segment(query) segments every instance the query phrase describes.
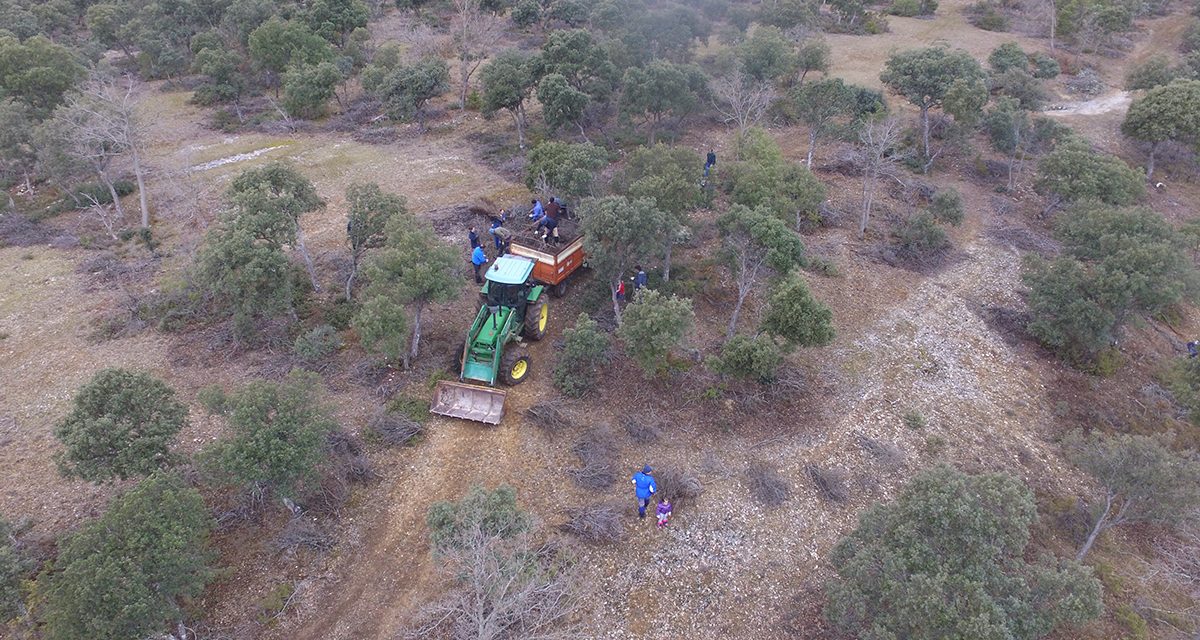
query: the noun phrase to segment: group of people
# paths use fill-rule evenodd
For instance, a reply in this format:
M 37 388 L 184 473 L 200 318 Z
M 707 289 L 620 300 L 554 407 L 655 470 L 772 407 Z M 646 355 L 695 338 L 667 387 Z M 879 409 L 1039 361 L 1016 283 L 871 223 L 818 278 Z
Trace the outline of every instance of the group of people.
M 646 288 L 648 281 L 648 275 L 640 264 L 635 267 L 636 274 L 629 279 L 634 283 L 635 294 Z M 619 302 L 625 301 L 626 297 L 626 287 L 623 279 L 617 281 L 616 297 Z
M 555 197 L 551 197 L 544 206 L 539 199 L 532 199 L 532 207 L 528 213 L 534 235 L 551 244 L 557 244 L 559 240 L 558 222 L 566 213 L 566 207 Z M 513 232 L 504 226 L 509 217 L 509 213 L 502 209 L 499 214 L 491 219 L 488 231 L 492 236 L 498 259 L 509 252 L 513 238 Z M 487 255 L 483 248 L 477 228 L 473 225 L 468 228 L 468 239 L 471 249 L 471 261 L 476 283 L 483 284 L 481 268 L 489 262 Z
M 645 465 L 641 471 L 636 473 L 631 477 L 635 488 L 635 494 L 637 499 L 639 519 L 644 519 L 647 511 L 657 491 L 657 485 L 653 476 L 653 471 L 651 465 Z M 660 495 L 657 500 L 656 515 L 658 528 L 663 528 L 667 526 L 672 512 L 672 506 L 669 498 Z
M 565 213 L 567 209 L 552 195 L 544 206 L 539 199 L 533 199 L 529 217 L 534 226 L 534 234 L 539 237 L 542 241 L 557 244 L 559 240 L 558 224 L 560 219 Z

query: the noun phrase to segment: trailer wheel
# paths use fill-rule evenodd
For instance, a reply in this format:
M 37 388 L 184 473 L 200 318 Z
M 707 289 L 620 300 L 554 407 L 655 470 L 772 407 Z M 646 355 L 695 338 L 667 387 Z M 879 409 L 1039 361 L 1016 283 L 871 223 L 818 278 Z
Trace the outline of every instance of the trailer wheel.
M 550 290 L 553 297 L 560 298 L 564 297 L 567 293 L 568 287 L 567 281 L 565 279 L 557 284 L 552 286 Z
M 545 336 L 548 326 L 548 304 L 543 297 L 539 297 L 535 302 L 527 304 L 522 333 L 523 336 L 533 341 L 541 340 Z
M 531 365 L 530 357 L 522 351 L 509 348 L 501 360 L 500 370 L 500 374 L 504 383 L 508 385 L 516 385 L 525 381 L 529 376 Z

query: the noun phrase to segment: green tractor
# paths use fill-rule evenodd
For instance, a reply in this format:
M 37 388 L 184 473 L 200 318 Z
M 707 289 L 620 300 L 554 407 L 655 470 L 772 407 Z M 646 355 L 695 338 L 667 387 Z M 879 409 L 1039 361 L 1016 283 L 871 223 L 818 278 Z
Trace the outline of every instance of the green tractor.
M 460 362 L 460 382 L 442 381 L 436 386 L 431 404 L 431 413 L 498 425 L 503 415 L 506 392 L 493 388 L 499 380 L 508 385 L 520 384 L 527 378 L 530 370 L 530 358 L 524 349 L 523 338 L 533 341 L 541 340 L 545 336 L 548 324 L 548 305 L 544 297 L 545 287 L 529 280 L 536 261 L 520 256 L 509 255 L 498 258 L 486 272 L 486 281 L 480 292 L 484 301 L 467 334 Z

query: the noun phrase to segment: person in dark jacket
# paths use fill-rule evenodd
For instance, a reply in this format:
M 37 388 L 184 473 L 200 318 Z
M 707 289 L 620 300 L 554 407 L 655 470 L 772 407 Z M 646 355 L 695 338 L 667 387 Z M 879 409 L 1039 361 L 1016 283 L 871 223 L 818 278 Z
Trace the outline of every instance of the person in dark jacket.
M 648 276 L 642 267 L 639 265 L 635 267 L 637 274 L 630 279 L 634 282 L 635 295 L 640 294 L 641 290 L 647 286 L 648 282 Z
M 717 163 L 716 155 L 714 150 L 710 149 L 706 157 L 706 161 L 703 173 L 704 177 L 708 177 L 710 173 L 710 169 Z
M 509 253 L 511 245 L 513 234 L 508 228 L 502 226 L 492 230 L 497 240 L 499 252 L 497 257 L 503 256 Z
M 557 244 L 559 238 L 558 229 L 558 223 L 557 218 L 553 216 L 547 210 L 547 214 L 539 221 L 534 233 L 540 235 L 543 241 Z
M 501 228 L 507 219 L 507 213 L 502 209 L 499 216 L 492 219 L 489 231 L 493 236 L 495 247 L 498 251 L 502 248 L 502 241 L 500 237 L 496 235 L 496 229 Z
M 645 465 L 641 471 L 636 473 L 632 477 L 632 482 L 635 487 L 635 493 L 638 503 L 638 508 L 639 518 L 644 519 L 646 511 L 651 502 L 652 496 L 658 490 L 655 481 L 652 475 L 652 469 L 650 465 Z
M 563 208 L 560 202 L 554 197 L 550 197 L 548 204 L 545 207 L 545 215 L 553 218 L 558 219 Z
M 476 228 L 477 227 L 471 226 L 469 229 L 468 239 L 469 239 L 471 249 L 473 250 L 476 248 L 481 246 Z
M 471 260 L 473 267 L 475 280 L 477 284 L 483 284 L 483 279 L 480 273 L 480 267 L 487 263 L 488 260 L 482 246 L 476 246 L 473 250 Z

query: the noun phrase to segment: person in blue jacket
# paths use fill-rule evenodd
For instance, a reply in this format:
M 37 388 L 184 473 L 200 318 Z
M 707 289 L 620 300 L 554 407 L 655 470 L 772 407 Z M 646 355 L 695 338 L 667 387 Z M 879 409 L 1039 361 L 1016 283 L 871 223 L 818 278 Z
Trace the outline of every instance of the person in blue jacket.
M 476 284 L 482 284 L 483 280 L 480 273 L 480 267 L 488 262 L 488 260 L 482 246 L 476 246 L 472 252 L 471 260 L 473 267 Z
M 644 519 L 647 509 L 651 502 L 652 497 L 657 489 L 655 481 L 652 475 L 652 469 L 650 465 L 645 465 L 641 471 L 636 473 L 632 477 L 632 482 L 635 487 L 635 493 L 638 503 L 639 518 Z

